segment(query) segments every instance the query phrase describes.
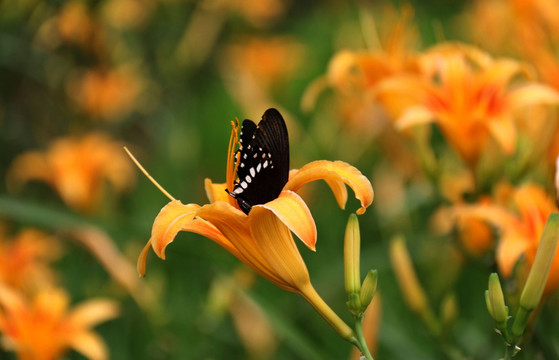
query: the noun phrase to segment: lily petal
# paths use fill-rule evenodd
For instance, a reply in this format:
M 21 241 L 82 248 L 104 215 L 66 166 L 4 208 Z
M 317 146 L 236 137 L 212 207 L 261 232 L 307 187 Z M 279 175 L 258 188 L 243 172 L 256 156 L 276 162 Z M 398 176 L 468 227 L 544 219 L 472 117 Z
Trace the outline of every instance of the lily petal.
M 252 234 L 256 240 L 255 244 L 258 248 L 273 270 L 282 280 L 297 292 L 310 284 L 310 280 L 307 268 L 300 254 L 289 229 L 273 211 L 264 206 L 254 206 L 248 218 L 250 227 Z M 291 200 L 284 200 L 287 202 L 293 201 Z M 288 194 L 283 197 L 287 198 Z
M 510 277 L 513 271 L 514 266 L 521 256 L 526 253 L 526 252 L 530 246 L 530 242 L 525 238 L 521 236 L 508 235 L 504 234 L 500 241 L 496 251 L 496 258 L 499 269 L 504 277 Z
M 320 179 L 337 182 L 342 182 L 348 185 L 355 193 L 356 198 L 361 201 L 361 208 L 356 211 L 359 214 L 363 214 L 368 206 L 372 203 L 374 196 L 374 192 L 370 181 L 358 170 L 354 167 L 342 161 L 333 161 L 319 160 L 307 164 L 297 171 L 293 171 L 287 184 L 284 186 L 284 190 L 288 190 L 297 191 L 300 187 L 309 182 Z M 343 194 L 339 194 L 339 186 L 334 187 L 330 186 L 340 205 L 340 199 L 343 199 Z M 345 207 L 345 201 L 343 201 L 341 208 Z
M 230 241 L 211 223 L 196 217 L 196 213 L 200 209 L 199 205 L 193 204 L 183 205 L 180 201 L 176 200 L 170 202 L 163 208 L 155 219 L 152 231 L 152 237 L 140 255 L 138 262 L 138 271 L 142 277 L 145 272 L 145 266 L 150 243 L 158 256 L 165 260 L 165 249 L 175 238 L 179 231 L 186 231 L 196 233 L 205 237 L 217 243 L 235 256 L 239 257 L 238 251 Z
M 257 205 L 252 208 L 262 207 L 272 212 L 294 233 L 298 236 L 309 249 L 315 252 L 315 246 L 317 239 L 317 233 L 316 226 L 309 209 L 301 197 L 292 191 L 286 190 L 281 192 L 280 196 L 274 200 L 262 205 Z M 255 213 L 249 213 L 249 218 Z
M 454 210 L 454 215 L 458 217 L 467 216 L 472 216 L 486 221 L 497 228 L 505 229 L 514 225 L 516 221 L 515 217 L 498 206 L 492 205 L 457 205 Z
M 20 311 L 25 308 L 25 303 L 23 299 L 15 292 L 8 287 L 0 283 L 0 305 L 8 312 L 16 312 Z
M 177 234 L 185 225 L 193 220 L 196 212 L 201 206 L 194 204 L 183 205 L 179 200 L 174 200 L 165 205 L 155 219 L 152 229 L 152 235 L 150 240 L 154 251 L 160 258 L 165 259 L 165 249 L 175 238 Z
M 526 106 L 544 104 L 559 104 L 559 93 L 552 88 L 544 85 L 536 84 L 529 84 L 517 88 L 511 91 L 508 96 L 507 101 L 513 109 L 518 109 Z
M 198 210 L 196 216 L 201 218 L 209 222 L 225 236 L 236 250 L 231 253 L 258 273 L 281 288 L 290 291 L 297 291 L 293 287 L 278 276 L 268 262 L 268 259 L 261 253 L 257 244 L 260 240 L 255 238 L 251 232 L 248 223 L 248 218 L 243 212 L 227 203 L 219 201 L 202 207 Z
M 210 203 L 218 201 L 223 201 L 228 203 L 234 206 L 234 200 L 227 192 L 227 188 L 226 183 L 213 183 L 210 178 L 205 178 L 205 188 L 208 199 Z
M 407 109 L 401 117 L 396 121 L 395 125 L 398 130 L 402 130 L 418 124 L 424 124 L 432 122 L 435 120 L 435 116 L 431 110 L 426 107 L 422 106 L 415 106 Z
M 137 261 L 137 270 L 138 274 L 142 277 L 145 276 L 146 268 L 147 257 L 151 248 L 152 248 L 151 243 L 151 238 L 144 247 L 141 252 Z
M 503 116 L 491 119 L 489 126 L 491 133 L 506 153 L 510 154 L 514 152 L 516 145 L 516 127 L 513 120 L 510 116 L 503 115 Z
M 69 321 L 78 328 L 86 328 L 94 326 L 100 323 L 116 317 L 119 313 L 119 308 L 117 303 L 111 300 L 99 299 L 91 300 L 79 305 L 73 309 L 69 317 Z
M 80 353 L 86 357 L 90 359 L 99 360 L 103 360 L 108 359 L 108 351 L 104 342 L 98 335 L 92 332 L 86 331 L 73 336 L 70 342 L 70 346 Z

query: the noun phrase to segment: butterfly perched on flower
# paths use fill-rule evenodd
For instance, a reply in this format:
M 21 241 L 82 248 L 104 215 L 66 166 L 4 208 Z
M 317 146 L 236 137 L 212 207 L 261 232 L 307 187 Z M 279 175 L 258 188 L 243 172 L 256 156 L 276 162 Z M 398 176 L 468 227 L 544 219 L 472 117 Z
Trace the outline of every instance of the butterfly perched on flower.
M 240 134 L 240 146 L 236 153 L 237 175 L 232 192 L 228 191 L 229 195 L 236 199 L 239 206 L 244 213 L 248 214 L 253 206 L 266 203 L 277 198 L 288 180 L 289 172 L 289 147 L 287 127 L 281 114 L 275 108 L 269 108 L 263 115 L 257 126 L 253 121 L 247 119 L 243 121 Z

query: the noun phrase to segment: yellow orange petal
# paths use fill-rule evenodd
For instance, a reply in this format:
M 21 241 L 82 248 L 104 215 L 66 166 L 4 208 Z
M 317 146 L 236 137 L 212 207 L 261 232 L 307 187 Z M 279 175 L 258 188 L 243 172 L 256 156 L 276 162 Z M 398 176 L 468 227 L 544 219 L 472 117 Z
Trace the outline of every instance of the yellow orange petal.
M 344 182 L 342 181 L 330 179 L 325 179 L 325 181 L 328 185 L 332 191 L 340 208 L 344 209 L 347 201 L 348 195 L 347 188 Z
M 151 245 L 151 238 L 144 247 L 140 254 L 140 255 L 137 261 L 137 270 L 138 274 L 142 277 L 145 276 L 146 268 L 147 257 L 152 246 Z
M 219 230 L 230 242 L 237 251 L 231 253 L 234 255 L 258 273 L 281 288 L 290 291 L 296 291 L 293 287 L 278 276 L 271 267 L 267 259 L 260 251 L 257 244 L 260 240 L 255 238 L 251 232 L 248 223 L 248 218 L 243 212 L 232 206 L 224 202 L 219 201 L 202 207 L 197 211 L 197 216 L 209 222 Z
M 182 230 L 191 232 L 196 233 L 205 237 L 215 242 L 237 257 L 239 257 L 238 250 L 234 246 L 213 224 L 200 218 L 195 218 L 195 220 L 185 225 Z
M 544 85 L 536 84 L 530 84 L 519 87 L 509 92 L 507 100 L 511 107 L 511 108 L 516 109 L 526 106 L 542 104 L 559 104 L 559 93 L 552 88 Z
M 484 77 L 483 78 L 485 82 L 501 86 L 505 86 L 511 79 L 514 76 L 523 70 L 522 64 L 517 61 L 510 59 L 500 59 L 493 62 L 489 68 L 483 73 Z
M 152 229 L 152 235 L 150 240 L 155 253 L 161 258 L 165 260 L 165 247 L 174 240 L 177 234 L 185 225 L 193 220 L 196 212 L 200 208 L 199 205 L 193 204 L 184 205 L 178 200 L 174 200 L 165 205 L 161 210 L 154 221 Z
M 300 254 L 289 229 L 273 211 L 263 206 L 254 206 L 248 218 L 251 232 L 255 239 L 255 244 L 259 251 L 267 261 L 275 274 L 286 284 L 297 291 L 310 284 L 310 280 L 307 268 Z
M 49 166 L 47 157 L 43 153 L 37 152 L 27 152 L 17 157 L 11 165 L 7 174 L 6 183 L 9 190 L 16 190 L 18 186 L 32 180 L 41 180 L 47 182 L 51 182 L 51 169 Z
M 297 171 L 290 174 L 290 178 L 283 190 L 289 190 L 296 191 L 305 184 L 311 181 L 322 179 L 336 182 L 339 181 L 348 185 L 354 192 L 356 197 L 361 203 L 361 208 L 357 210 L 357 214 L 363 214 L 368 206 L 372 203 L 374 196 L 373 188 L 369 180 L 358 170 L 354 167 L 342 161 L 333 161 L 319 160 L 307 164 Z M 337 193 L 338 188 L 330 187 L 334 192 L 337 199 L 343 198 L 343 194 Z
M 510 277 L 514 268 L 514 266 L 518 260 L 527 250 L 530 246 L 529 240 L 521 236 L 509 235 L 504 235 L 501 239 L 496 252 L 496 258 L 500 273 L 506 277 Z
M 491 119 L 489 126 L 491 133 L 506 153 L 511 154 L 513 153 L 516 147 L 516 127 L 513 120 L 510 116 L 502 116 L 500 117 Z
M 108 352 L 105 343 L 96 333 L 85 331 L 80 333 L 73 336 L 70 341 L 70 346 L 83 355 L 89 359 L 96 360 L 103 360 L 108 359 Z
M 8 312 L 15 312 L 19 311 L 25 307 L 24 300 L 15 292 L 6 286 L 0 283 L 0 305 Z
M 486 221 L 492 225 L 502 229 L 514 226 L 516 220 L 515 217 L 499 206 L 489 205 L 457 205 L 454 210 L 454 215 L 458 217 L 467 216 L 472 216 Z
M 212 182 L 211 179 L 205 178 L 205 188 L 208 199 L 210 203 L 218 201 L 223 201 L 229 203 L 233 205 L 233 199 L 227 192 L 226 183 L 219 183 L 217 184 Z
M 94 299 L 86 302 L 75 307 L 72 311 L 69 317 L 69 321 L 75 326 L 79 328 L 87 328 L 116 317 L 119 313 L 119 308 L 117 303 L 113 301 L 104 299 Z
M 316 226 L 309 209 L 301 197 L 292 191 L 286 190 L 281 193 L 279 197 L 272 201 L 262 205 L 258 205 L 254 206 L 249 214 L 249 219 L 254 213 L 254 209 L 258 207 L 262 207 L 272 212 L 294 233 L 299 237 L 308 248 L 314 251 L 317 238 Z
M 396 121 L 395 125 L 397 129 L 402 130 L 414 125 L 429 123 L 434 121 L 435 117 L 432 111 L 427 108 L 423 106 L 415 106 L 407 109 L 401 117 Z

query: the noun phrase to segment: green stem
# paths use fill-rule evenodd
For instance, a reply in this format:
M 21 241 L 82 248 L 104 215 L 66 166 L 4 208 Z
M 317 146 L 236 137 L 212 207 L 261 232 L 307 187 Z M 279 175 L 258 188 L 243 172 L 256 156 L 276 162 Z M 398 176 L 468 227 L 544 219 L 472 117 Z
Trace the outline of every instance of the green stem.
M 319 295 L 314 288 L 309 282 L 306 286 L 301 287 L 300 293 L 315 309 L 336 331 L 342 338 L 352 343 L 355 338 L 355 335 L 352 329 L 329 307 Z
M 356 346 L 358 347 L 365 358 L 369 360 L 374 360 L 368 348 L 368 346 L 365 340 L 362 328 L 362 317 L 360 317 L 355 319 L 355 333 L 357 342 Z
M 505 352 L 503 360 L 512 360 L 513 357 L 515 353 L 515 346 L 510 344 L 507 344 L 505 350 Z

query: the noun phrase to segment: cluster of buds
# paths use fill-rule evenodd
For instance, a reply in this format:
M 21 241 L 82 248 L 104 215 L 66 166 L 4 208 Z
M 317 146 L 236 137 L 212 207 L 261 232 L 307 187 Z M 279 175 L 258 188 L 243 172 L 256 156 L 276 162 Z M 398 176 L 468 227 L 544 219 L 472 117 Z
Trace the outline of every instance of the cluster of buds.
M 507 354 L 515 355 L 520 349 L 517 345 L 526 328 L 531 313 L 536 309 L 542 298 L 544 290 L 555 255 L 559 238 L 559 213 L 552 213 L 548 218 L 543 231 L 538 248 L 535 259 L 521 294 L 519 303 L 519 307 L 513 319 L 509 314 L 509 309 L 505 304 L 505 300 L 498 275 L 494 273 L 490 275 L 488 289 L 485 293 L 486 302 L 489 313 L 496 323 L 496 331 L 502 335 L 507 345 Z M 509 330 L 508 321 L 512 320 L 512 325 Z

